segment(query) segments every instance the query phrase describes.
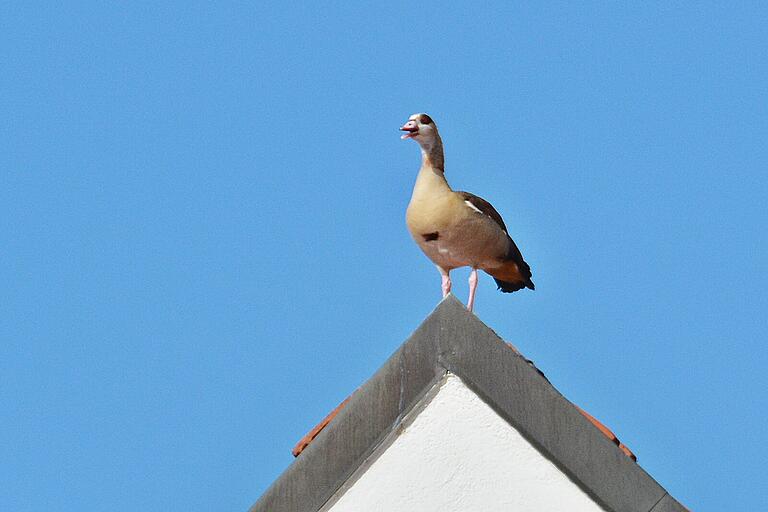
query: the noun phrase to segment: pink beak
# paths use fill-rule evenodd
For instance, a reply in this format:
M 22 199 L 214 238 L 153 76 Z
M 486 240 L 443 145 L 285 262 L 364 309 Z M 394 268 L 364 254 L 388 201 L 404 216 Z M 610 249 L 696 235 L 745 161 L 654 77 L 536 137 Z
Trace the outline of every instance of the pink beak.
M 410 120 L 404 125 L 400 129 L 401 131 L 405 131 L 409 133 L 402 134 L 401 139 L 405 139 L 412 138 L 418 134 L 418 127 L 416 121 Z

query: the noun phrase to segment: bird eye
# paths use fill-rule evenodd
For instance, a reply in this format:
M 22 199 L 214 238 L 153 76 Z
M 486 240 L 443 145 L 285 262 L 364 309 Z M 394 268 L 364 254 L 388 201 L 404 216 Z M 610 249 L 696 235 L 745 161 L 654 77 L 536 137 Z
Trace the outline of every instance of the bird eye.
M 422 114 L 421 119 L 422 124 L 432 124 L 433 122 L 431 118 L 427 115 L 426 114 Z

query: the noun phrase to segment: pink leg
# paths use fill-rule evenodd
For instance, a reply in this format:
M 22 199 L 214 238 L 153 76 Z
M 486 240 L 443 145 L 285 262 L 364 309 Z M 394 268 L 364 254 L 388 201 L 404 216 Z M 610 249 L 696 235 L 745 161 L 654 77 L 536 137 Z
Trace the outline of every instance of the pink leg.
M 449 275 L 449 271 L 446 271 L 438 266 L 439 273 L 440 271 L 442 278 L 442 285 L 443 299 L 450 293 L 451 289 L 451 280 Z
M 467 308 L 470 312 L 471 310 L 472 312 L 475 298 L 475 294 L 478 282 L 477 269 L 473 268 L 471 271 L 469 278 L 469 296 Z

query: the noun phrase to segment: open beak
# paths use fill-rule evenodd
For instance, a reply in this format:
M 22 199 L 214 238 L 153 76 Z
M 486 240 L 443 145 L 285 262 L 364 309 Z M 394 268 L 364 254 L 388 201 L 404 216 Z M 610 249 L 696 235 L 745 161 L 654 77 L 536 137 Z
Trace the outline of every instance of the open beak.
M 415 137 L 418 133 L 418 127 L 415 121 L 410 120 L 404 125 L 399 130 L 407 132 L 401 136 L 401 139 L 406 139 Z

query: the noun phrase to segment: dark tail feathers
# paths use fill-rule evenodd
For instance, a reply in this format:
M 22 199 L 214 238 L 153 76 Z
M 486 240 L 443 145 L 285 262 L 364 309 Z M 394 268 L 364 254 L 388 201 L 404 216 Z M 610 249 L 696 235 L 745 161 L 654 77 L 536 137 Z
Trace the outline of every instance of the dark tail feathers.
M 499 280 L 494 278 L 499 290 L 504 293 L 509 293 L 517 291 L 524 288 L 528 288 L 535 291 L 535 285 L 529 277 L 525 282 L 520 281 L 518 282 L 507 282 Z
M 504 281 L 494 278 L 499 290 L 505 293 L 509 293 L 517 291 L 524 288 L 535 290 L 535 286 L 531 279 L 532 273 L 529 265 L 525 262 L 521 253 L 513 240 L 509 238 L 510 245 L 508 254 L 505 260 L 513 262 L 522 280 Z

